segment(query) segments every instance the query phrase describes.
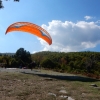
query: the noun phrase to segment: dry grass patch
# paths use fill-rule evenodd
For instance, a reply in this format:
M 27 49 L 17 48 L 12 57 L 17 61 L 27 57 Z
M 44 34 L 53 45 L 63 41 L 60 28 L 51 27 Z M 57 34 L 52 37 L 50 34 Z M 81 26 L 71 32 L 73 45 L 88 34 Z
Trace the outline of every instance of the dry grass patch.
M 75 81 L 63 80 L 53 79 L 51 80 L 46 77 L 42 77 L 37 75 L 28 74 L 16 73 L 0 72 L 0 100 L 67 100 L 65 99 L 60 98 L 60 95 L 66 95 L 71 97 L 75 99 L 76 100 L 100 100 L 100 89 L 98 88 L 91 87 L 90 84 L 94 83 L 94 82 L 87 82 Z M 61 94 L 59 91 L 63 89 L 67 91 L 67 93 L 65 94 Z M 100 82 L 99 81 L 95 81 L 95 83 L 96 84 L 99 86 L 100 86 Z M 48 95 L 48 93 L 52 93 L 56 95 Z

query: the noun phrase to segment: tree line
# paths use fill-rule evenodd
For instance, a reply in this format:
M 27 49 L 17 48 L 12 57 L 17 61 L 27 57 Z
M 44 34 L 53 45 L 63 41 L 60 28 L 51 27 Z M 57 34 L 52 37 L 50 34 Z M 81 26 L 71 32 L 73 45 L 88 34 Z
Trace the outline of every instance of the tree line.
M 27 51 L 23 48 L 19 48 L 16 52 L 15 54 L 2 54 L 1 52 L 0 57 L 0 67 L 9 67 L 13 68 L 14 67 L 19 68 L 19 66 L 25 67 L 27 68 L 31 68 L 32 70 L 33 66 L 35 68 L 41 68 L 48 69 L 61 72 L 65 72 L 79 74 L 83 74 L 91 77 L 100 78 L 100 52 L 92 52 L 88 51 L 78 52 L 67 52 L 69 53 L 61 52 L 57 52 L 45 51 L 39 52 L 32 54 L 28 51 Z
M 20 65 L 22 67 L 29 66 L 30 63 L 32 63 L 31 55 L 29 51 L 27 51 L 23 48 L 19 48 L 16 52 L 15 54 L 6 53 L 2 54 L 1 52 L 0 57 L 0 65 L 1 67 L 10 68 L 8 67 L 13 68 L 14 67 L 15 68 L 19 68 Z
M 58 52 L 42 51 L 44 52 L 40 52 L 30 55 L 32 56 L 32 60 L 35 60 L 38 65 L 41 65 L 42 68 L 50 69 L 61 72 L 67 72 L 79 74 L 83 74 L 89 76 L 97 78 L 100 78 L 100 52 L 92 52 L 88 51 L 78 52 L 67 52 L 69 53 L 62 52 Z

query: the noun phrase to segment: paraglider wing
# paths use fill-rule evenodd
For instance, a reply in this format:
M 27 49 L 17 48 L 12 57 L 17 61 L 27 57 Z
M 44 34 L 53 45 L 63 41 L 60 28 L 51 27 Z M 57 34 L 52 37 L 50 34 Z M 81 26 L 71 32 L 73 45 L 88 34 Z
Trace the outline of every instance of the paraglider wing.
M 27 22 L 17 22 L 13 24 L 8 27 L 5 34 L 9 33 L 7 32 L 17 31 L 21 31 L 30 33 L 39 37 L 46 41 L 50 46 L 52 43 L 52 39 L 50 35 L 46 30 L 39 26 L 35 24 Z

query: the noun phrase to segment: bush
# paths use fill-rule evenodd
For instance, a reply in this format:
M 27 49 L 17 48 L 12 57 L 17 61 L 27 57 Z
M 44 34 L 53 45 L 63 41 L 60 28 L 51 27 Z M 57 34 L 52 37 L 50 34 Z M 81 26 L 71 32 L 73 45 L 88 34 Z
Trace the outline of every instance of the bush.
M 48 59 L 46 59 L 42 61 L 41 64 L 42 67 L 47 68 L 54 69 L 55 65 L 55 64 L 52 60 Z

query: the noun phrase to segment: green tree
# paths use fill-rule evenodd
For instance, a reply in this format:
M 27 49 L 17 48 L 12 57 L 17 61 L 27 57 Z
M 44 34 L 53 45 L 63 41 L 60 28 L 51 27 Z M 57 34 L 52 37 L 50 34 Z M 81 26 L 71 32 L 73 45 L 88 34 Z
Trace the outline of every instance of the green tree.
M 18 64 L 27 65 L 30 63 L 31 63 L 31 55 L 29 51 L 24 50 L 24 48 L 20 48 L 16 51 L 15 56 L 16 60 L 20 63 Z
M 41 63 L 41 66 L 45 68 L 47 68 L 54 69 L 55 65 L 55 64 L 51 59 L 47 58 L 48 59 L 44 59 Z
M 5 7 L 3 5 L 3 0 L 0 0 L 0 9 Z M 14 0 L 14 2 L 19 2 L 21 0 Z M 8 1 L 10 0 L 6 0 L 4 1 Z
M 11 58 L 10 61 L 10 67 L 14 68 L 12 67 L 18 67 L 18 60 L 17 62 L 15 58 Z

